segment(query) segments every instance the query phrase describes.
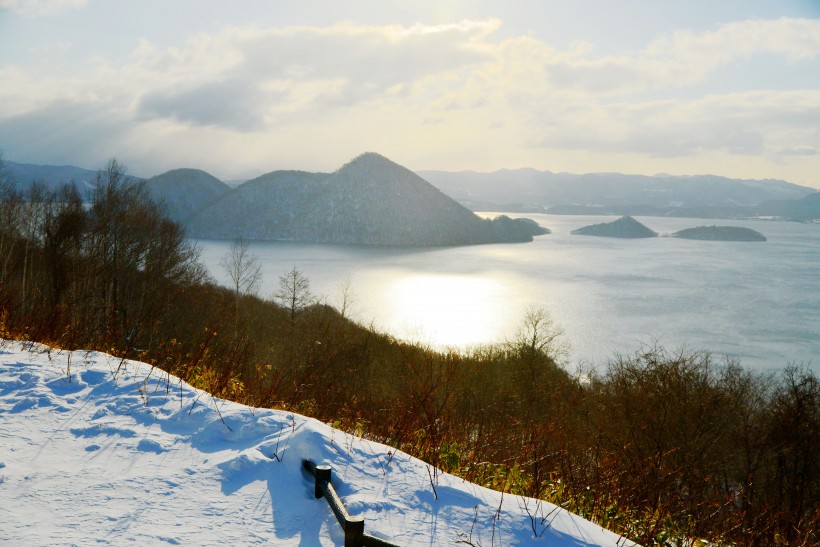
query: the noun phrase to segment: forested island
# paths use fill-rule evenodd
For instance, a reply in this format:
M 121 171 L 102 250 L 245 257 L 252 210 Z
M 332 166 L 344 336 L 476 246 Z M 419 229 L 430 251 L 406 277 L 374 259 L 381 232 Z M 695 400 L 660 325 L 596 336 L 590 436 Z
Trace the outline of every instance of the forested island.
M 674 237 L 686 239 L 716 241 L 739 241 L 760 242 L 768 240 L 765 236 L 759 232 L 748 228 L 727 226 L 700 226 L 681 230 L 674 233 L 669 237 Z
M 591 225 L 571 231 L 573 235 L 582 235 L 603 237 L 626 238 L 645 238 L 656 237 L 658 234 L 628 215 L 611 222 Z
M 409 170 L 376 153 L 365 153 L 332 173 L 313 173 L 302 171 L 276 171 L 246 182 L 234 189 L 224 192 L 192 214 L 180 216 L 190 236 L 209 239 L 236 239 L 332 243 L 360 245 L 407 246 L 440 246 L 533 241 L 533 236 L 549 233 L 532 220 L 511 218 L 503 215 L 493 219 L 482 219 Z M 145 182 L 158 196 L 163 194 L 153 178 Z M 186 202 L 172 195 L 165 199 Z M 200 192 L 191 186 L 189 193 L 195 194 Z
M 699 226 L 678 231 L 667 236 L 685 239 L 712 241 L 741 241 L 758 242 L 768 240 L 763 234 L 748 228 L 728 226 Z M 590 225 L 571 231 L 575 235 L 581 235 L 630 239 L 635 238 L 646 238 L 657 237 L 658 233 L 647 227 L 630 216 L 624 216 L 613 222 Z

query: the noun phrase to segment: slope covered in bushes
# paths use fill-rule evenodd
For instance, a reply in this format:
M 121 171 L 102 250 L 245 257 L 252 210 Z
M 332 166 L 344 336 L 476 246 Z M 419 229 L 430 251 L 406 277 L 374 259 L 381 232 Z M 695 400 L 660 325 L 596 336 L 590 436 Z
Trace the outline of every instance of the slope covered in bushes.
M 364 517 L 367 533 L 400 545 L 444 545 L 465 541 L 488 544 L 521 545 L 538 538 L 552 546 L 625 545 L 624 539 L 553 504 L 492 491 L 443 473 L 431 472 L 429 465 L 391 447 L 348 434 L 292 412 L 252 408 L 214 398 L 153 367 L 95 352 L 68 352 L 28 343 L 0 341 L 0 414 L 3 424 L 3 449 L 0 453 L 0 490 L 3 500 L 0 537 L 13 544 L 89 543 L 103 538 L 114 543 L 245 545 L 259 543 L 282 545 L 342 545 L 345 537 L 324 500 L 313 499 L 313 479 L 301 471 L 303 458 L 330 464 L 336 475 L 331 480 L 351 514 Z

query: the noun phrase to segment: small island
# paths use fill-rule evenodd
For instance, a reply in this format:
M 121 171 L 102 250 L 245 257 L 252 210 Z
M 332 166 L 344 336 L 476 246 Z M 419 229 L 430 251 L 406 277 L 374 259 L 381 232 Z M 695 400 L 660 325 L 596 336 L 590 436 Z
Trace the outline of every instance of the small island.
M 575 235 L 584 235 L 604 237 L 627 238 L 641 238 L 656 237 L 658 234 L 636 220 L 629 216 L 624 216 L 613 222 L 597 224 L 588 226 L 574 230 L 571 233 Z
M 671 234 L 671 237 L 698 240 L 723 241 L 748 241 L 753 242 L 766 241 L 767 239 L 764 235 L 754 230 L 748 228 L 727 226 L 700 226 L 698 227 L 685 229 Z

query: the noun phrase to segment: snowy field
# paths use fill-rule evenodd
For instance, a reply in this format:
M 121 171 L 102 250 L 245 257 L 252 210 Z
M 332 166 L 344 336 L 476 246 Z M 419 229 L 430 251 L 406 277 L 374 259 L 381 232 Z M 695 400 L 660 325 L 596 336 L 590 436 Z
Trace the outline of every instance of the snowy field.
M 256 409 L 213 398 L 146 364 L 121 361 L 99 352 L 60 352 L 40 345 L 0 341 L 0 544 L 31 545 L 110 543 L 221 545 L 343 545 L 343 533 L 325 501 L 313 499 L 313 479 L 302 471 L 301 460 L 306 457 L 333 467 L 333 484 L 351 514 L 364 516 L 366 533 L 403 545 L 450 545 L 460 542 L 478 545 L 624 545 L 626 540 L 554 505 L 492 491 L 439 472 L 434 493 L 427 464 L 386 446 L 351 436 L 310 418 L 281 411 Z

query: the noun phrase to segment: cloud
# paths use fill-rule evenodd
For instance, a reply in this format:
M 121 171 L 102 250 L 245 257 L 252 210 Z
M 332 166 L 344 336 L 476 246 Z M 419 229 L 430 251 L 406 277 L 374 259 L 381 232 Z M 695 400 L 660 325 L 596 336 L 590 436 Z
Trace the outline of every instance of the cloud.
M 65 11 L 82 8 L 87 5 L 87 0 L 0 0 L 0 8 L 11 10 L 27 17 L 48 17 L 57 15 Z
M 780 149 L 775 151 L 776 155 L 789 156 L 815 156 L 820 155 L 820 148 L 817 148 L 809 146 L 798 146 L 796 147 L 789 147 Z
M 669 100 L 641 103 L 586 104 L 551 112 L 551 124 L 541 124 L 542 130 L 536 146 L 562 149 L 607 152 L 640 152 L 651 156 L 680 157 L 707 151 L 720 151 L 741 155 L 786 155 L 789 150 L 812 150 L 820 146 L 820 91 L 776 91 L 735 93 L 711 96 L 691 101 Z
M 196 125 L 219 125 L 240 130 L 257 130 L 297 115 L 340 108 L 352 108 L 363 103 L 384 98 L 406 98 L 426 79 L 462 69 L 487 60 L 487 54 L 474 44 L 497 27 L 497 21 L 479 23 L 465 22 L 457 25 L 400 27 L 396 26 L 375 27 L 340 24 L 329 27 L 295 27 L 283 29 L 229 29 L 215 36 L 201 36 L 189 42 L 184 49 L 157 55 L 149 50 L 150 63 L 162 72 L 169 73 L 172 85 L 158 88 L 143 97 L 137 107 L 142 117 L 168 117 Z M 187 82 L 179 82 L 177 67 L 189 75 Z M 222 56 L 215 64 L 213 56 Z
M 86 104 L 67 101 L 57 101 L 46 107 L 3 120 L 0 124 L 0 142 L 8 156 L 25 161 L 35 158 L 48 157 L 51 163 L 90 166 L 102 165 L 108 158 L 122 154 L 127 147 L 129 131 L 128 119 L 111 111 Z
M 802 66 L 815 67 L 820 59 L 820 20 L 781 19 L 770 21 L 745 21 L 728 24 L 706 33 L 678 32 L 658 39 L 636 53 L 596 56 L 593 45 L 581 42 L 566 50 L 557 50 L 532 37 L 518 37 L 487 45 L 492 51 L 492 61 L 473 69 L 463 86 L 438 98 L 433 106 L 443 116 L 455 110 L 471 111 L 473 115 L 496 119 L 503 117 L 521 146 L 579 152 L 642 155 L 646 157 L 679 158 L 714 153 L 751 157 L 810 156 L 810 151 L 820 148 L 820 94 L 813 85 L 807 89 L 788 89 L 788 83 L 771 80 L 772 90 L 745 90 L 741 82 L 736 90 L 707 93 L 713 76 L 727 65 L 746 62 L 761 54 L 767 62 L 781 62 L 778 74 L 783 76 L 790 67 L 798 74 Z M 810 84 L 817 78 L 797 77 Z M 759 70 L 759 65 L 749 64 L 749 70 Z
M 174 47 L 161 47 L 142 39 L 126 58 L 93 57 L 72 68 L 0 66 L 0 140 L 11 157 L 19 149 L 72 151 L 96 165 L 121 149 L 169 158 L 177 151 L 193 162 L 263 162 L 273 154 L 312 155 L 304 151 L 319 145 L 353 156 L 363 149 L 415 150 L 429 158 L 506 162 L 505 158 L 541 158 L 544 152 L 588 154 L 593 159 L 604 153 L 649 158 L 686 158 L 710 152 L 748 158 L 755 156 L 809 162 L 820 148 L 820 90 L 789 88 L 790 83 L 772 82 L 772 89 L 736 89 L 708 93 L 713 76 L 729 65 L 742 66 L 757 55 L 797 74 L 820 61 L 820 20 L 781 19 L 730 23 L 707 32 L 682 31 L 660 37 L 638 51 L 611 55 L 598 55 L 593 44 L 579 42 L 561 50 L 532 36 L 498 37 L 499 20 L 467 21 L 446 25 L 378 26 L 341 23 L 323 27 L 233 28 L 190 36 Z
M 283 92 L 274 92 L 264 93 L 255 86 L 254 82 L 232 80 L 225 82 L 210 82 L 186 91 L 174 91 L 152 92 L 142 98 L 139 108 L 140 114 L 147 119 L 158 118 L 170 118 L 176 121 L 201 125 L 213 125 L 241 131 L 249 131 L 265 128 L 264 120 L 259 117 L 261 106 L 268 101 L 278 101 L 287 95 Z
M 820 58 L 820 19 L 783 19 L 765 21 L 755 20 L 728 23 L 708 32 L 679 31 L 659 38 L 639 52 L 614 56 L 595 57 L 591 48 L 580 48 L 576 52 L 546 61 L 545 67 L 550 83 L 558 88 L 570 88 L 587 91 L 593 94 L 614 94 L 693 85 L 702 81 L 723 67 L 739 61 L 747 60 L 758 54 L 769 54 L 782 56 L 792 63 Z

